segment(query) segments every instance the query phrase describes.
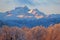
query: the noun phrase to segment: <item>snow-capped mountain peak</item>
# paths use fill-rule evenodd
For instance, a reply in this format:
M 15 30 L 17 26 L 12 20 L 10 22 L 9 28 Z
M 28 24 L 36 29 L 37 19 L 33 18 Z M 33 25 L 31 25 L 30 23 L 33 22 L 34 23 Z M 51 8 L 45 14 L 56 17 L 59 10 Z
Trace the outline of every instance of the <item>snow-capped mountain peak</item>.
M 30 9 L 26 6 L 22 7 L 17 7 L 13 10 L 5 12 L 6 15 L 4 16 L 6 16 L 13 19 L 16 18 L 23 18 L 21 19 L 26 18 L 34 18 L 32 17 L 39 19 L 39 18 L 43 18 L 45 15 L 45 14 L 41 12 L 37 9 Z M 7 18 L 6 17 L 6 19 L 7 19 Z

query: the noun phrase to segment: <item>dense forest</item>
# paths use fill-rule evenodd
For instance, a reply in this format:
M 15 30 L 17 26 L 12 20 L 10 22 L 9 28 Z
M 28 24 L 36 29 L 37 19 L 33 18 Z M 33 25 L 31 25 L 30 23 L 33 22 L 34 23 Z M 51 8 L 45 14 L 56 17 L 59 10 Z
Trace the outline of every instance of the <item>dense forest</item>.
M 22 27 L 23 28 L 15 27 L 10 27 L 6 26 L 6 25 L 0 28 L 0 40 L 60 40 L 60 24 L 54 24 L 56 25 L 52 25 L 47 28 L 46 28 L 42 26 L 37 26 L 32 28 Z

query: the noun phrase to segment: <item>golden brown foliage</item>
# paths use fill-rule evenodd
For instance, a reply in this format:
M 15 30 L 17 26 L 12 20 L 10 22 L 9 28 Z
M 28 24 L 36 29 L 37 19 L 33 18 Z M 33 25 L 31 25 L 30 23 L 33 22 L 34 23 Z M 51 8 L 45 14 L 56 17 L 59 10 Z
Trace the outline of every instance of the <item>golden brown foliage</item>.
M 4 27 L 0 28 L 0 40 L 60 40 L 60 24 L 56 24 L 47 28 L 45 28 L 41 26 L 37 26 L 29 29 L 30 28 L 24 27 L 22 28 L 14 27 L 2 26 Z

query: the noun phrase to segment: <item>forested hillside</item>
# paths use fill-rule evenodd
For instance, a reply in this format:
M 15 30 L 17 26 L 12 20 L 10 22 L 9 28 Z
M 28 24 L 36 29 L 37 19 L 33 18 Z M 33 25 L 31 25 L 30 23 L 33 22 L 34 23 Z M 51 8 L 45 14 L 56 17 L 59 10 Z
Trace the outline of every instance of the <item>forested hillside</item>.
M 56 25 L 52 25 L 47 28 L 41 26 L 37 26 L 32 28 L 22 27 L 23 28 L 14 27 L 2 26 L 4 27 L 0 28 L 0 40 L 60 40 L 60 24 L 54 24 Z

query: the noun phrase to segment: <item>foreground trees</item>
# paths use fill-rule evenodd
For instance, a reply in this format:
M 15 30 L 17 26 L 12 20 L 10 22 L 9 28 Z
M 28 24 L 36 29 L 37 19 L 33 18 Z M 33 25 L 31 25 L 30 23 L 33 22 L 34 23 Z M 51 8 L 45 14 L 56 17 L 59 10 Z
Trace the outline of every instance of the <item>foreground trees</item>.
M 0 40 L 60 40 L 60 24 L 56 24 L 52 26 L 50 26 L 47 28 L 41 27 L 43 26 L 37 26 L 32 28 L 22 27 L 24 28 L 12 27 L 4 26 L 1 28 L 0 29 Z

